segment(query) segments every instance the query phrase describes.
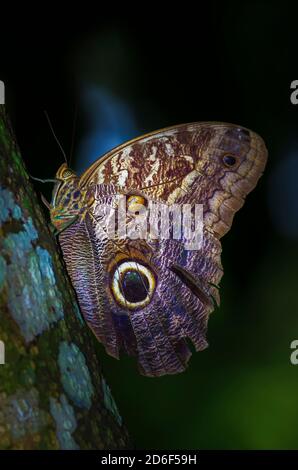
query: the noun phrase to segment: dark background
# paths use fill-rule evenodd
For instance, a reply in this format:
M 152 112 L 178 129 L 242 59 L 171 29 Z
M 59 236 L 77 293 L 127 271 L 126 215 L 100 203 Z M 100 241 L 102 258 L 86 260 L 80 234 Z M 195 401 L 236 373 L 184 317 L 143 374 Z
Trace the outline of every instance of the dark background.
M 297 263 L 298 259 L 298 207 L 297 188 L 298 160 L 297 137 L 298 107 L 290 103 L 290 83 L 298 78 L 297 53 L 298 7 L 295 3 L 243 2 L 188 3 L 173 4 L 162 12 L 161 5 L 139 4 L 132 13 L 117 15 L 117 5 L 110 5 L 114 11 L 104 12 L 100 4 L 96 10 L 85 2 L 64 12 L 51 4 L 44 4 L 39 10 L 20 12 L 16 6 L 14 16 L 1 16 L 1 40 L 0 78 L 6 83 L 6 101 L 28 171 L 39 178 L 52 178 L 63 159 L 50 131 L 42 110 L 47 110 L 66 153 L 70 153 L 75 108 L 78 110 L 72 165 L 80 172 L 105 151 L 130 138 L 154 129 L 184 122 L 207 120 L 232 122 L 251 128 L 263 137 L 269 150 L 269 160 L 264 176 L 235 219 L 231 232 L 223 238 L 223 262 L 225 273 L 221 285 L 222 306 L 210 317 L 208 336 L 210 348 L 192 357 L 189 369 L 181 375 L 152 379 L 138 375 L 135 361 L 124 356 L 119 362 L 107 356 L 99 345 L 105 373 L 121 412 L 138 448 L 298 448 L 298 367 L 290 363 L 290 342 L 298 337 Z M 50 198 L 51 190 L 36 182 L 36 189 Z

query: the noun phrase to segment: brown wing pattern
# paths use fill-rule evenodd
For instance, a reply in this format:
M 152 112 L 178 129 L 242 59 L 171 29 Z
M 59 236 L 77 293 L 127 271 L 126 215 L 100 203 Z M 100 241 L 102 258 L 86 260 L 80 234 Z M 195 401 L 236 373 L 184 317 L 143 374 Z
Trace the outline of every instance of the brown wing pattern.
M 166 129 L 143 137 L 121 146 L 93 164 L 81 177 L 81 186 L 106 183 L 113 184 L 121 193 L 140 189 L 151 198 L 169 203 L 196 202 L 204 205 L 205 227 L 213 232 L 219 237 L 225 234 L 230 228 L 234 214 L 243 204 L 245 196 L 254 188 L 265 167 L 267 156 L 267 151 L 263 140 L 255 133 L 239 126 L 219 123 L 194 123 Z M 237 159 L 235 166 L 230 167 L 223 162 L 223 158 L 230 155 Z
M 77 221 L 63 231 L 59 236 L 67 266 L 84 316 L 98 338 L 105 346 L 108 353 L 118 358 L 120 350 L 137 356 L 140 372 L 149 376 L 178 373 L 184 370 L 191 354 L 187 344 L 187 338 L 191 340 L 197 351 L 207 347 L 206 334 L 208 318 L 214 307 L 214 301 L 219 302 L 218 285 L 223 273 L 220 259 L 221 245 L 219 238 L 229 230 L 234 214 L 243 204 L 246 195 L 254 188 L 265 166 L 267 155 L 265 146 L 261 138 L 247 129 L 230 124 L 214 123 L 195 123 L 175 127 L 153 133 L 118 147 L 94 164 L 83 174 L 78 183 L 81 192 L 90 196 L 88 208 L 80 213 Z M 107 238 L 106 222 L 99 216 L 102 203 L 116 207 L 119 194 L 144 194 L 148 201 L 159 201 L 169 204 L 203 204 L 204 218 L 204 236 L 200 250 L 186 250 L 182 240 L 130 240 L 111 240 Z

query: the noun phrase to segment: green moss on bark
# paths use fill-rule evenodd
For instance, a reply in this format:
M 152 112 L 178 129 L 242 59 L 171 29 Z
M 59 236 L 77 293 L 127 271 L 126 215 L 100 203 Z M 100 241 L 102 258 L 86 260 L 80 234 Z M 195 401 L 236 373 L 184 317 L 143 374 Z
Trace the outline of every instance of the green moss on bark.
M 128 434 L 103 378 L 99 361 L 95 353 L 94 338 L 81 317 L 74 293 L 60 258 L 60 250 L 47 225 L 23 163 L 2 104 L 0 110 L 0 310 L 1 314 L 0 329 L 0 339 L 5 345 L 5 364 L 0 366 L 0 449 L 96 449 L 127 448 L 131 446 Z

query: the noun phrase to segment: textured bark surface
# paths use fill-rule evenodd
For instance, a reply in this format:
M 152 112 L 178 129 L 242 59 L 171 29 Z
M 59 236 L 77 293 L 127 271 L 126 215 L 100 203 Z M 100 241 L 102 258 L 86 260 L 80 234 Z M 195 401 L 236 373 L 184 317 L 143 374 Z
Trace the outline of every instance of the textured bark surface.
M 0 110 L 0 339 L 0 348 L 5 349 L 5 364 L 0 365 L 0 449 L 110 449 L 131 447 L 128 434 L 102 373 L 94 348 L 94 338 L 82 318 L 60 254 L 60 250 L 47 225 L 23 163 L 2 104 Z

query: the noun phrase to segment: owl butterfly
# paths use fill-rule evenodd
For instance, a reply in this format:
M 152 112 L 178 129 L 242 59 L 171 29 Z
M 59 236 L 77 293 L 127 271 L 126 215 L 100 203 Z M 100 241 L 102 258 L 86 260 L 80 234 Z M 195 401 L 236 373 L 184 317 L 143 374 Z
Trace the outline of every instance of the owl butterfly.
M 267 154 L 263 140 L 253 132 L 232 124 L 207 122 L 175 126 L 151 133 L 119 146 L 95 162 L 79 177 L 64 164 L 58 169 L 51 207 L 51 221 L 57 230 L 68 272 L 74 286 L 82 313 L 97 338 L 109 354 L 119 359 L 120 350 L 137 357 L 140 372 L 148 377 L 184 372 L 191 354 L 186 340 L 191 340 L 197 352 L 207 347 L 206 334 L 208 318 L 214 307 L 214 302 L 219 303 L 218 285 L 223 275 L 220 238 L 230 229 L 235 212 L 243 205 L 245 197 L 255 186 L 265 167 Z M 140 201 L 145 207 L 151 200 L 167 204 L 203 204 L 203 241 L 199 250 L 187 250 L 180 239 L 111 239 L 107 233 L 104 219 L 100 210 L 102 204 L 117 207 L 120 195 L 126 195 L 128 210 Z

